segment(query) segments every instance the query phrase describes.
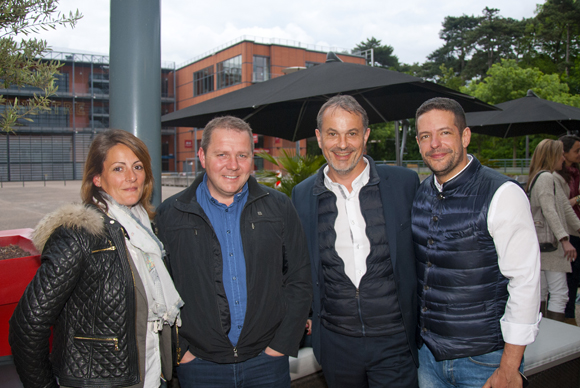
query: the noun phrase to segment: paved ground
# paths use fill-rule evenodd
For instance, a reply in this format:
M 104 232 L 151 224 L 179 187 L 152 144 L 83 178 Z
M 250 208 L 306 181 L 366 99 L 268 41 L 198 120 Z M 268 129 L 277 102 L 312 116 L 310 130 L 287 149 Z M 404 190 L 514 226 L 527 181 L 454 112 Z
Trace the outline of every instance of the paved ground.
M 80 181 L 51 181 L 46 183 L 46 187 L 44 182 L 24 182 L 24 188 L 22 182 L 2 182 L 0 189 L 0 230 L 28 228 L 34 228 L 38 221 L 46 214 L 65 204 L 75 202 L 80 202 Z M 183 187 L 164 187 L 162 189 L 162 198 L 164 199 L 184 189 Z

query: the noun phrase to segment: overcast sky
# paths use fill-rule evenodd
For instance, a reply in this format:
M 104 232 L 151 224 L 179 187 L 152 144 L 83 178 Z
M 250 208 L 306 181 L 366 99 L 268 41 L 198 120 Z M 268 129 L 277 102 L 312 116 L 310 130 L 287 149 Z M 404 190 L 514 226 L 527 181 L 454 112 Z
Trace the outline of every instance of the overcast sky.
M 536 5 L 543 0 L 356 0 L 302 0 L 280 1 L 248 0 L 244 1 L 222 0 L 200 1 L 176 0 L 161 0 L 162 32 L 161 36 L 162 60 L 175 62 L 178 66 L 191 59 L 243 36 L 291 40 L 314 45 L 351 49 L 372 36 L 394 47 L 394 53 L 404 63 L 423 62 L 430 53 L 443 44 L 438 35 L 445 16 L 480 15 L 485 7 L 498 8 L 501 16 L 519 19 L 533 17 Z M 39 34 L 54 50 L 87 51 L 109 55 L 109 0 L 59 0 L 59 10 L 66 11 L 77 9 L 84 15 L 74 30 L 60 27 L 55 31 Z

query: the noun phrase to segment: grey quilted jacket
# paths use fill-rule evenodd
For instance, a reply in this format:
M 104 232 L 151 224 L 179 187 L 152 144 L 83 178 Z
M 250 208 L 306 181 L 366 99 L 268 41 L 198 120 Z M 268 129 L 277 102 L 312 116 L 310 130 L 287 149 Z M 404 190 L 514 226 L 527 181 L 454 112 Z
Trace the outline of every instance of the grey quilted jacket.
M 135 329 L 135 283 L 125 245 L 124 231 L 119 223 L 109 218 L 96 208 L 79 205 L 69 205 L 42 219 L 35 231 L 34 242 L 42 253 L 42 265 L 25 291 L 10 321 L 9 341 L 11 346 L 17 371 L 25 387 L 57 387 L 57 375 L 60 385 L 72 387 L 128 386 L 140 383 L 139 360 Z M 52 325 L 54 334 L 52 352 L 49 356 L 49 338 Z

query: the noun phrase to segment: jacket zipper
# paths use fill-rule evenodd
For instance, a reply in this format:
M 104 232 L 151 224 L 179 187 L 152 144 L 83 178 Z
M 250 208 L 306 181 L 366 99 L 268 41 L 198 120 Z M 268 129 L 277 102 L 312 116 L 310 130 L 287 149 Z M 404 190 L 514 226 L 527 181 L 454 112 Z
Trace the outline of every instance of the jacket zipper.
M 125 244 L 125 252 L 127 257 L 129 268 L 129 270 L 131 273 L 133 283 L 134 297 L 134 323 L 135 337 L 137 334 L 137 295 L 136 284 L 134 274 L 132 269 L 131 266 L 130 260 L 132 260 L 130 253 L 128 250 L 127 246 Z M 139 344 L 137 340 L 136 342 L 137 354 L 138 365 L 142 365 L 140 363 L 139 348 Z M 123 239 L 123 243 L 125 242 Z
M 233 350 L 234 354 L 234 358 L 237 358 L 238 356 L 238 354 L 237 347 L 234 347 Z
M 118 343 L 118 339 L 117 337 L 99 338 L 93 337 L 89 337 L 75 336 L 74 339 L 85 341 L 103 342 L 107 342 L 115 344 L 114 345 L 115 351 L 119 351 Z
M 177 320 L 175 324 L 176 336 L 176 363 L 178 367 L 180 365 L 181 355 L 181 349 L 179 343 L 179 333 L 178 331 Z
M 361 321 L 362 331 L 363 336 L 365 336 L 365 326 L 362 317 L 362 313 L 360 303 L 360 299 L 359 290 L 357 287 L 355 297 L 357 301 L 357 305 L 360 321 Z
M 109 240 L 108 241 L 111 246 L 107 248 L 99 249 L 91 251 L 92 254 L 105 251 L 114 251 L 116 250 L 116 246 Z

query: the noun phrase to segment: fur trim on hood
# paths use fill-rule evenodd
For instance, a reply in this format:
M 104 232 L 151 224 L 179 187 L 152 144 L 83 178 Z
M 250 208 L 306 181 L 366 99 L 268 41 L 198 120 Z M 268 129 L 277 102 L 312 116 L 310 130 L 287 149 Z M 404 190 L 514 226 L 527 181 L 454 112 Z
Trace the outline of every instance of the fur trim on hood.
M 102 235 L 105 231 L 103 214 L 97 209 L 80 204 L 73 203 L 63 206 L 54 212 L 47 215 L 40 220 L 35 229 L 32 236 L 33 243 L 38 250 L 42 252 L 45 244 L 54 231 L 61 226 L 72 229 L 85 229 L 89 234 L 96 235 Z

